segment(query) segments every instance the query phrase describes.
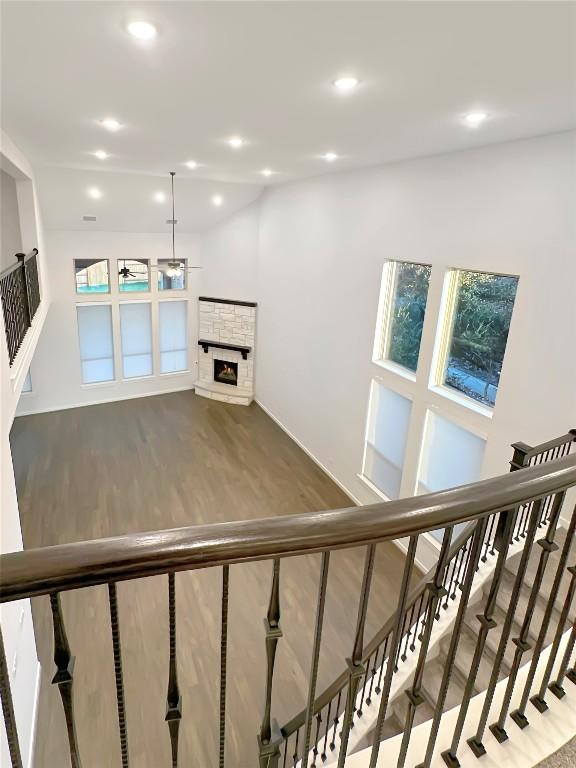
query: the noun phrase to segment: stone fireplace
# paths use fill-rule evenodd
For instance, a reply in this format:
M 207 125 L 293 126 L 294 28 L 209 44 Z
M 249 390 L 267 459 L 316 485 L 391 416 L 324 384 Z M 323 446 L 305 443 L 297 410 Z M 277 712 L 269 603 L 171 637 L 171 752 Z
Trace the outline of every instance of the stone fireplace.
M 199 296 L 199 373 L 195 388 L 196 393 L 202 396 L 236 404 L 249 405 L 254 398 L 254 351 L 256 308 L 257 303 Z

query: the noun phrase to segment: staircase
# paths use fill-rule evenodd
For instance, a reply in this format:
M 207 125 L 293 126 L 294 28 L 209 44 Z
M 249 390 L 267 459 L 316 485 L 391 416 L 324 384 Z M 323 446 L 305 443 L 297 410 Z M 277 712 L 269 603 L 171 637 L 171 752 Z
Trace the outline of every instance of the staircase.
M 330 763 L 377 767 L 390 764 L 391 753 L 398 768 L 409 764 L 429 768 L 441 758 L 451 768 L 460 765 L 458 754 L 481 756 L 494 747 L 484 739 L 487 728 L 500 744 L 509 738 L 505 728 L 525 728 L 548 708 L 551 693 L 559 699 L 571 694 L 562 686 L 566 678 L 576 683 L 574 652 L 576 641 L 573 599 L 576 592 L 575 512 L 565 498 L 576 486 L 575 431 L 537 447 L 515 443 L 511 474 L 455 489 L 376 505 L 302 515 L 198 526 L 55 546 L 0 555 L 0 603 L 36 597 L 49 603 L 53 628 L 55 673 L 52 681 L 60 692 L 71 768 L 82 768 L 75 716 L 74 654 L 67 633 L 60 593 L 107 585 L 118 720 L 118 742 L 122 768 L 130 768 L 129 727 L 124 689 L 121 607 L 117 598 L 116 582 L 163 574 L 167 588 L 168 646 L 157 650 L 158 664 L 164 664 L 167 683 L 164 735 L 170 747 L 172 768 L 178 768 L 180 728 L 197 729 L 206 726 L 186 717 L 185 698 L 194 692 L 179 689 L 176 586 L 180 572 L 217 567 L 222 573 L 220 605 L 215 606 L 208 642 L 220 646 L 220 674 L 213 684 L 219 693 L 218 748 L 215 760 L 220 768 L 226 766 L 226 696 L 229 676 L 233 673 L 235 685 L 243 680 L 242 668 L 228 669 L 228 602 L 233 570 L 250 561 L 269 561 L 272 567 L 268 609 L 264 622 L 265 665 L 261 672 L 265 684 L 258 740 L 259 768 L 305 768 Z M 274 719 L 275 656 L 282 640 L 282 566 L 283 558 L 316 555 L 320 568 L 305 708 L 281 727 Z M 353 643 L 340 675 L 320 694 L 316 691 L 331 551 L 341 548 L 363 548 L 364 564 Z M 368 643 L 364 638 L 377 543 L 401 539 L 408 542 L 395 613 Z M 8 671 L 0 632 L 0 693 L 12 767 L 23 768 Z M 443 531 L 437 562 L 424 578 L 412 587 L 418 538 L 429 531 Z M 536 664 L 542 656 L 547 668 L 536 673 Z M 392 738 L 396 751 L 386 751 L 386 742 Z M 415 743 L 422 753 L 414 760 Z

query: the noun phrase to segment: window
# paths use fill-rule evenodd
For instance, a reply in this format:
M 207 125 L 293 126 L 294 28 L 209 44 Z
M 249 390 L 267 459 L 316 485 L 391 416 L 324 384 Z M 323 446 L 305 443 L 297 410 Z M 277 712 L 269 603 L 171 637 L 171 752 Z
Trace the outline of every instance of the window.
M 113 339 L 111 311 L 111 306 L 106 304 L 77 306 L 77 312 L 82 381 L 85 384 L 114 380 Z
M 119 291 L 124 292 L 150 291 L 149 268 L 149 261 L 146 259 L 118 259 L 119 283 Z
M 417 493 L 425 493 L 443 490 L 479 481 L 484 456 L 485 440 L 445 418 L 428 411 L 418 477 Z M 437 540 L 442 540 L 443 530 L 431 532 Z M 455 527 L 452 539 L 464 528 L 465 524 Z
M 390 361 L 415 372 L 417 367 L 428 293 L 431 266 L 413 263 L 389 261 L 385 266 L 383 278 L 383 294 L 382 323 L 376 351 L 377 359 Z
M 370 481 L 389 498 L 398 498 L 400 491 L 406 442 L 411 411 L 411 401 L 373 380 L 370 402 L 363 474 Z
M 29 369 L 25 378 L 24 383 L 23 381 L 22 393 L 28 393 L 32 392 L 32 385 L 30 369 Z
M 159 305 L 160 366 L 160 373 L 167 373 L 186 370 L 188 366 L 187 355 L 187 301 L 161 301 Z
M 450 319 L 451 323 L 443 366 L 442 383 L 485 405 L 494 407 L 518 282 L 516 277 L 468 271 L 454 271 L 451 277 L 452 283 L 451 288 L 452 302 Z
M 153 371 L 152 354 L 151 303 L 146 302 L 120 304 L 120 319 L 122 350 L 123 372 L 124 378 L 132 378 L 152 375 Z
M 93 259 L 75 259 L 74 263 L 76 286 L 76 293 L 110 293 L 109 276 L 109 266 L 107 258 L 103 260 Z
M 183 265 L 179 275 L 175 276 L 170 276 L 168 273 L 169 269 L 168 265 L 170 261 L 169 259 L 158 259 L 158 289 L 162 291 L 167 290 L 182 290 L 186 288 L 186 273 L 187 259 L 179 259 L 179 262 Z

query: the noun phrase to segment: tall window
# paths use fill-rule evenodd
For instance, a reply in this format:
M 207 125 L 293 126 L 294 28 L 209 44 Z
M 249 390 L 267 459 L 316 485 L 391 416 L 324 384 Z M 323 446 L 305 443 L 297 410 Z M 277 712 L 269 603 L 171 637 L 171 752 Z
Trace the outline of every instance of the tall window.
M 383 275 L 382 322 L 377 342 L 376 357 L 381 360 L 387 360 L 415 372 L 417 368 L 430 279 L 431 267 L 423 264 L 389 261 L 385 266 Z
M 184 290 L 186 287 L 186 273 L 187 259 L 179 259 L 179 262 L 183 265 L 181 271 L 176 276 L 172 275 L 169 266 L 170 259 L 158 259 L 158 289 L 162 291 L 169 290 Z
M 82 380 L 84 384 L 110 381 L 114 380 L 113 337 L 111 310 L 110 305 L 101 304 L 97 305 L 77 305 L 77 312 Z
M 406 442 L 411 411 L 411 401 L 373 380 L 372 384 L 363 473 L 371 482 L 389 498 L 398 498 L 400 491 Z
M 153 371 L 152 350 L 151 303 L 146 302 L 120 304 L 120 318 L 122 351 L 123 373 L 124 378 L 132 378 L 152 375 Z
M 110 289 L 109 280 L 109 264 L 107 259 L 75 259 L 74 263 L 76 286 L 76 293 L 109 293 Z
M 159 305 L 160 366 L 160 373 L 167 373 L 187 370 L 188 365 L 187 340 L 187 301 L 161 301 Z
M 517 277 L 467 271 L 456 271 L 451 275 L 452 285 L 451 325 L 443 365 L 442 383 L 485 405 L 494 407 L 518 283 Z
M 124 292 L 150 291 L 149 266 L 149 261 L 146 259 L 118 259 L 118 267 L 119 291 Z

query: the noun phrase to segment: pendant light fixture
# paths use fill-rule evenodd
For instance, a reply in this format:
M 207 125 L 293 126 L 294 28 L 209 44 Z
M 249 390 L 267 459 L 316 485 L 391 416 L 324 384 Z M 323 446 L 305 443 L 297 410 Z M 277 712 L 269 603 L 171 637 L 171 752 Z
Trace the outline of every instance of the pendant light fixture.
M 176 259 L 175 252 L 175 206 L 174 183 L 175 172 L 170 172 L 171 180 L 172 210 L 172 260 L 168 262 L 165 272 L 166 276 L 172 279 L 180 277 L 182 274 L 182 264 Z

